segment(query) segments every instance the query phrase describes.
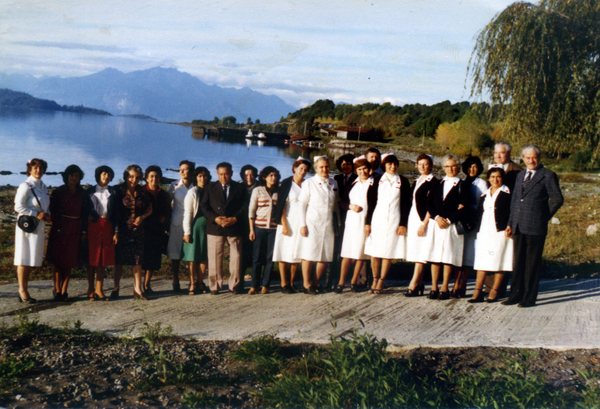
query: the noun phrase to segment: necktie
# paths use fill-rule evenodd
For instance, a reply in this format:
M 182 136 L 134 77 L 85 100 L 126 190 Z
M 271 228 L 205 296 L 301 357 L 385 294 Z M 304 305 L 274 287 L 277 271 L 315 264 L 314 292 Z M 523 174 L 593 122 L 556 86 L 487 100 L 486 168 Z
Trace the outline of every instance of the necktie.
M 527 171 L 526 175 L 522 183 L 522 191 L 524 192 L 526 188 L 530 181 L 531 177 L 531 172 L 529 171 Z
M 222 188 L 223 186 L 223 195 L 225 202 L 227 199 L 227 185 L 223 185 Z

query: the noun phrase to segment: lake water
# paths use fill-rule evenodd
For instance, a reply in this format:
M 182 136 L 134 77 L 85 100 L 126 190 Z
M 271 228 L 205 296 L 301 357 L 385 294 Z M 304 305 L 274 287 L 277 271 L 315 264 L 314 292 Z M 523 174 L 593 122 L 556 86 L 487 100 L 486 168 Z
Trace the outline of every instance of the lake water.
M 122 177 L 123 170 L 129 165 L 135 163 L 144 169 L 150 165 L 160 165 L 165 177 L 178 179 L 178 172 L 165 169 L 177 169 L 181 160 L 188 159 L 208 168 L 216 181 L 215 167 L 219 162 L 227 161 L 233 164 L 234 180 L 239 180 L 239 169 L 248 162 L 260 170 L 267 165 L 276 166 L 283 178 L 292 175 L 291 165 L 299 155 L 310 159 L 316 155 L 327 154 L 334 159 L 344 153 L 339 151 L 331 152 L 308 149 L 295 146 L 271 146 L 267 143 L 260 147 L 257 141 L 246 141 L 242 138 L 234 140 L 192 136 L 192 128 L 178 125 L 159 123 L 133 118 L 75 114 L 58 112 L 50 113 L 23 111 L 0 111 L 0 171 L 12 171 L 13 175 L 0 175 L 0 185 L 18 185 L 25 179 L 25 175 L 15 174 L 25 171 L 27 161 L 35 156 L 48 161 L 48 172 L 61 172 L 70 164 L 78 164 L 85 173 L 83 183 L 95 184 L 94 169 L 101 165 L 109 165 L 115 172 L 115 182 Z M 45 175 L 43 179 L 48 186 L 58 186 L 63 184 L 61 175 Z

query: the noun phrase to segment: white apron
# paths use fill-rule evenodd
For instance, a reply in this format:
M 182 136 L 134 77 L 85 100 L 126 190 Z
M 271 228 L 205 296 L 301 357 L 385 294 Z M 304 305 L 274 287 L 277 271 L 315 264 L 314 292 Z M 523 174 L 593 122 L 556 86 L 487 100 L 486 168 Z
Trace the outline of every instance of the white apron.
M 424 236 L 420 237 L 418 235 L 418 230 L 422 223 L 417 210 L 416 197 L 417 192 L 424 182 L 429 181 L 435 177 L 431 174 L 420 182 L 418 181 L 413 193 L 413 199 L 408 221 L 406 241 L 406 261 L 413 262 L 426 263 L 434 243 L 434 227 L 435 221 L 430 219 Z
M 299 255 L 302 260 L 318 262 L 332 262 L 334 253 L 334 241 L 335 237 L 334 226 L 334 212 L 338 215 L 338 190 L 336 181 L 331 178 L 323 179 L 317 175 L 303 182 L 302 189 L 299 199 L 306 211 L 300 213 L 301 218 L 301 222 L 300 226 L 306 226 L 308 229 L 308 237 L 299 237 Z
M 496 231 L 495 211 L 494 213 L 495 203 L 500 191 L 505 188 L 508 192 L 507 186 L 503 186 L 495 192 L 493 196 L 489 194 L 489 190 L 484 194 L 485 198 L 483 205 L 484 211 L 482 216 L 481 225 L 475 244 L 475 255 L 474 270 L 494 272 L 499 271 L 512 271 L 513 267 L 513 240 L 505 237 L 505 231 Z
M 391 184 L 388 178 L 388 174 L 384 174 L 379 181 L 377 200 L 371 223 L 371 233 L 366 241 L 365 248 L 365 253 L 370 256 L 378 258 L 393 259 L 404 259 L 406 254 L 406 236 L 400 236 L 396 234 L 400 223 L 400 206 L 401 178 L 396 174 L 391 177 Z
M 171 220 L 169 232 L 169 238 L 167 250 L 168 259 L 179 260 L 180 258 L 183 241 L 183 235 L 184 231 L 183 226 L 183 222 L 185 206 L 184 205 L 186 196 L 189 190 L 194 187 L 191 183 L 189 189 L 181 180 L 177 182 L 172 182 L 168 191 L 172 199 L 172 207 Z

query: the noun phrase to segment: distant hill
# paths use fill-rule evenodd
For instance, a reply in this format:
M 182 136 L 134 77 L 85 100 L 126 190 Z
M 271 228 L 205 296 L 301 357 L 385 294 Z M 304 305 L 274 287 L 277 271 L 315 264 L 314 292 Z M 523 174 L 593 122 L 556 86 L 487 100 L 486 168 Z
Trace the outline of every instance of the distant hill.
M 61 104 L 76 105 L 81 104 L 105 110 L 116 115 L 146 115 L 162 121 L 180 122 L 201 119 L 211 120 L 215 117 L 234 116 L 239 121 L 246 121 L 248 117 L 265 122 L 275 122 L 295 109 L 276 96 L 270 96 L 245 88 L 240 89 L 226 88 L 206 84 L 192 75 L 181 72 L 176 69 L 155 67 L 150 69 L 126 73 L 110 68 L 88 76 L 67 78 L 52 77 L 37 79 L 32 76 L 0 74 L 0 86 L 29 93 L 37 97 L 54 100 Z
M 61 106 L 54 101 L 36 98 L 26 93 L 14 91 L 7 89 L 0 89 L 0 109 L 19 109 L 41 111 L 57 111 L 79 113 L 101 115 L 112 115 L 108 112 L 82 106 L 69 106 L 65 105 Z

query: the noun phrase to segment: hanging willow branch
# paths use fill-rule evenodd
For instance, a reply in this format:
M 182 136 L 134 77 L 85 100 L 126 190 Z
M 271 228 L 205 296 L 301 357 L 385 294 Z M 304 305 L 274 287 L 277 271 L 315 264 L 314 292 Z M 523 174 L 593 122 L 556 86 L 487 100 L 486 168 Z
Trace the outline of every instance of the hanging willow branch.
M 508 139 L 518 143 L 539 143 L 550 153 L 558 155 L 583 150 L 593 150 L 595 159 L 600 152 L 600 1 L 590 0 L 543 0 L 538 4 L 520 2 L 514 3 L 496 16 L 479 34 L 470 60 L 467 74 L 472 80 L 471 96 L 490 96 L 493 107 L 498 107 L 505 122 L 505 133 Z

